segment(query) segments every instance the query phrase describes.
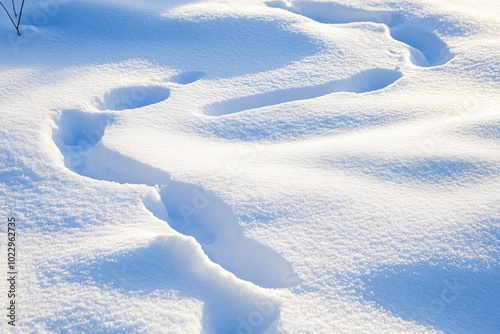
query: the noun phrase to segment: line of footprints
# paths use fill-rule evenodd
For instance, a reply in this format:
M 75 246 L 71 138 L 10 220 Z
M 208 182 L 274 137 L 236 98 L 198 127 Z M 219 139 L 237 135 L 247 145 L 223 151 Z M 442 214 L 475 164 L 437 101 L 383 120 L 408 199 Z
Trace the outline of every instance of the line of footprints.
M 106 148 L 101 141 L 107 127 L 119 117 L 117 111 L 138 108 L 161 102 L 169 98 L 171 90 L 162 86 L 132 86 L 118 88 L 109 92 L 96 104 L 101 113 L 89 112 L 80 109 L 62 110 L 58 112 L 53 133 L 53 140 L 63 155 L 66 167 L 81 175 L 99 180 L 155 186 L 159 193 L 164 207 L 164 211 L 150 209 L 157 217 L 164 220 L 173 228 L 182 234 L 194 237 L 211 260 L 236 276 L 265 288 L 289 288 L 300 283 L 290 263 L 274 250 L 245 236 L 236 216 L 230 207 L 214 194 L 194 185 L 173 180 L 168 173 L 129 158 Z M 265 3 L 270 7 L 287 10 L 325 24 L 338 24 L 354 22 L 373 22 L 387 24 L 393 38 L 411 46 L 411 51 L 420 54 L 411 58 L 420 66 L 432 66 L 444 64 L 452 57 L 446 44 L 435 35 L 404 24 L 404 19 L 396 13 L 359 10 L 336 4 L 310 1 L 272 1 Z M 338 92 L 364 93 L 385 88 L 403 76 L 399 70 L 371 69 L 354 75 L 349 78 L 319 85 L 281 90 L 229 100 L 206 106 L 203 111 L 205 115 L 215 117 L 278 104 L 317 97 Z M 205 72 L 194 71 L 181 73 L 169 79 L 172 83 L 187 85 L 204 78 Z M 264 332 L 279 315 L 273 311 L 273 316 L 261 324 L 257 331 Z M 230 323 L 218 329 L 231 332 L 242 324 Z M 196 214 L 186 214 L 192 207 L 196 207 Z M 242 310 L 234 316 L 244 316 Z M 233 303 L 227 302 L 229 310 Z M 228 315 L 220 314 L 221 319 Z M 235 296 L 226 298 L 239 299 Z

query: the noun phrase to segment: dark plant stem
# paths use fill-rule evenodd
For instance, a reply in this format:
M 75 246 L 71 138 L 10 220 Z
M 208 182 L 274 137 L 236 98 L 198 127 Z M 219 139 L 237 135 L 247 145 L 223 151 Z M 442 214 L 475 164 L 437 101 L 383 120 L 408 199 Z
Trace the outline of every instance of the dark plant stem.
M 15 4 L 15 0 L 12 0 L 12 5 L 15 17 L 17 17 L 17 14 Z
M 16 29 L 17 30 L 18 30 L 17 26 L 10 14 L 9 12 L 3 3 L 3 2 L 0 1 L 0 4 L 4 10 L 7 14 L 10 20 Z
M 21 6 L 18 18 L 16 29 L 18 33 L 19 37 L 20 36 L 19 27 L 20 27 L 21 19 L 23 11 L 25 0 L 23 0 L 21 4 Z
M 25 0 L 23 0 L 21 6 L 20 11 L 18 17 L 16 12 L 17 22 L 17 24 L 14 20 L 5 6 L 2 1 L 0 1 L 0 5 L 4 10 L 8 16 L 11 22 L 15 28 L 19 36 L 21 35 L 20 32 L 19 28 L 20 28 L 21 19 L 24 6 Z M 15 12 L 15 9 L 14 0 L 12 2 L 13 4 L 14 10 Z

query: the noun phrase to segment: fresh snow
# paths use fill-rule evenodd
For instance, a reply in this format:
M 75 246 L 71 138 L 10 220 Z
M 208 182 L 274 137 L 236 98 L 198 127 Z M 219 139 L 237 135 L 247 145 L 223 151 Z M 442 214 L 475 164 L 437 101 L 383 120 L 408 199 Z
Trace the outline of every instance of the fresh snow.
M 0 333 L 496 333 L 500 333 L 500 113 L 500 2 L 492 0 L 427 1 L 225 0 L 42 0 L 26 2 L 19 37 L 3 12 L 0 22 L 0 205 L 5 227 L 1 239 L 0 281 L 1 307 L 7 312 L 7 217 L 16 217 L 16 327 L 3 314 Z

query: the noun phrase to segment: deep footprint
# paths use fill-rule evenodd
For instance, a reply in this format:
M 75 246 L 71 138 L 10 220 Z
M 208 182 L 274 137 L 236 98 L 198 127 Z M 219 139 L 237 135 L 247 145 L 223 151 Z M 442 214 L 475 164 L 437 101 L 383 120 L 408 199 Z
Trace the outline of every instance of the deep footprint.
M 86 112 L 76 109 L 59 111 L 56 121 L 56 127 L 53 131 L 53 140 L 64 157 L 65 166 L 77 174 L 95 179 L 123 183 L 146 184 L 152 186 L 169 182 L 170 178 L 169 174 L 123 155 L 118 152 L 110 150 L 103 145 L 101 141 L 106 129 L 116 118 L 116 114 L 108 113 L 94 113 Z
M 77 110 L 64 110 L 59 113 L 53 133 L 53 140 L 63 155 L 66 167 L 79 174 L 94 179 L 133 184 L 162 185 L 160 192 L 161 199 L 166 210 L 164 213 L 151 210 L 157 217 L 166 221 L 171 227 L 184 234 L 195 237 L 211 260 L 242 279 L 247 280 L 265 288 L 285 288 L 299 283 L 291 265 L 278 253 L 267 246 L 245 237 L 237 218 L 230 207 L 214 195 L 196 186 L 170 180 L 170 174 L 125 156 L 104 146 L 101 141 L 106 129 L 116 118 L 116 114 L 90 113 Z
M 169 223 L 172 227 L 183 234 L 192 236 L 201 244 L 203 249 L 210 259 L 238 277 L 252 282 L 262 287 L 269 288 L 282 288 L 294 286 L 299 282 L 291 265 L 278 253 L 266 246 L 244 236 L 242 228 L 238 223 L 238 219 L 229 206 L 213 194 L 193 185 L 173 181 L 160 191 L 161 198 L 172 221 Z
M 290 5 L 283 1 L 270 1 L 265 3 L 270 7 L 283 9 L 309 18 L 320 23 L 333 24 L 340 24 L 360 22 L 370 22 L 386 24 L 389 28 L 392 38 L 408 45 L 411 47 L 412 56 L 411 60 L 415 65 L 424 67 L 441 65 L 450 61 L 453 57 L 446 43 L 439 38 L 436 34 L 414 27 L 405 25 L 403 16 L 397 13 L 386 11 L 369 11 L 350 7 L 339 4 L 297 0 L 299 1 L 291 1 Z
M 420 62 L 418 57 L 412 57 L 412 60 L 415 65 L 422 66 L 436 66 L 444 64 L 451 60 L 453 58 L 446 43 L 433 33 L 414 27 L 408 27 L 394 27 L 390 29 L 391 36 L 395 39 L 408 45 L 419 51 L 425 58 L 426 62 Z
M 374 69 L 370 69 L 354 75 L 346 79 L 332 81 L 327 83 L 313 86 L 301 87 L 273 91 L 271 92 L 247 96 L 212 104 L 205 108 L 204 113 L 210 116 L 220 116 L 257 108 L 272 106 L 283 103 L 315 98 L 333 93 L 340 92 L 365 93 L 382 89 L 390 85 L 402 77 L 400 70 Z

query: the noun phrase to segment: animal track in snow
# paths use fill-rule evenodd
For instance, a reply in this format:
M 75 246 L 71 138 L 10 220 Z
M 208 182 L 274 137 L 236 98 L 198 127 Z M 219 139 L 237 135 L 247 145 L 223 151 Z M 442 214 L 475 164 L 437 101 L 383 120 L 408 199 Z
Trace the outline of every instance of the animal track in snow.
M 118 111 L 143 107 L 161 102 L 169 98 L 170 94 L 170 90 L 168 88 L 160 86 L 133 86 L 129 87 L 122 87 L 114 89 L 109 92 L 96 102 L 99 110 L 118 110 Z
M 166 211 L 161 213 L 153 212 L 158 218 L 166 220 L 169 225 L 181 233 L 194 237 L 200 244 L 210 259 L 238 277 L 266 288 L 285 288 L 299 283 L 291 265 L 281 255 L 265 245 L 245 237 L 236 217 L 231 208 L 215 195 L 197 186 L 170 180 L 170 174 L 123 155 L 106 147 L 102 142 L 106 129 L 118 116 L 117 112 L 93 113 L 74 109 L 60 111 L 56 119 L 56 127 L 53 132 L 53 140 L 63 155 L 66 167 L 82 176 L 121 183 L 144 184 L 152 186 L 160 185 L 160 195 Z
M 320 23 L 333 24 L 341 24 L 359 22 L 370 22 L 386 24 L 389 28 L 392 38 L 410 46 L 410 50 L 412 54 L 412 62 L 416 65 L 425 67 L 441 65 L 450 61 L 453 57 L 446 43 L 439 38 L 436 34 L 412 26 L 406 25 L 403 16 L 397 13 L 386 11 L 371 11 L 354 8 L 339 4 L 318 2 L 305 0 L 299 0 L 287 2 L 279 0 L 277 1 L 270 1 L 266 3 L 269 7 L 284 9 L 296 14 L 307 17 Z
M 339 92 L 364 93 L 382 89 L 390 85 L 403 76 L 399 70 L 377 69 L 372 69 L 361 72 L 345 79 L 337 80 L 314 86 L 300 87 L 280 90 L 237 98 L 216 103 L 210 105 L 205 108 L 204 113 L 210 116 L 220 116 L 258 108 L 271 106 L 284 103 L 320 97 L 329 94 Z

